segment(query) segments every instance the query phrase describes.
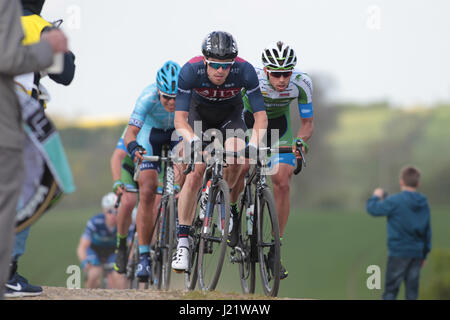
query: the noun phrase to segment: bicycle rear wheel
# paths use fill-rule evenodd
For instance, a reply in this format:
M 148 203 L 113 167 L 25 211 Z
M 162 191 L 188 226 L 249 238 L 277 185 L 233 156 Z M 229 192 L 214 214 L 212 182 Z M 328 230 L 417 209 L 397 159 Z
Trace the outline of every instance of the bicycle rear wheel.
M 262 283 L 264 292 L 267 296 L 276 297 L 278 293 L 280 280 L 280 247 L 279 226 L 275 203 L 272 193 L 268 187 L 261 189 L 261 194 L 256 197 L 256 203 L 255 208 L 257 216 L 257 220 L 256 224 L 257 228 L 257 243 L 259 264 Z
M 251 198 L 251 190 L 249 186 L 248 192 L 243 195 L 249 199 L 243 201 L 240 212 L 241 216 L 241 224 L 240 241 L 238 245 L 234 248 L 237 262 L 239 263 L 239 272 L 241 287 L 244 294 L 253 294 L 255 291 L 256 268 L 255 267 L 258 260 L 256 246 L 256 236 L 253 230 L 255 231 L 253 217 L 254 205 L 251 205 L 248 200 Z
M 198 271 L 199 285 L 202 290 L 209 290 L 211 291 L 215 289 L 219 280 L 226 252 L 230 221 L 230 200 L 229 187 L 225 180 L 219 180 L 216 185 L 212 187 L 212 195 L 208 200 L 206 214 L 203 223 L 199 245 L 198 262 Z
M 163 248 L 165 241 L 165 236 L 166 232 L 165 227 L 165 216 L 167 212 L 167 203 L 162 201 L 158 208 L 158 217 L 156 222 L 155 233 L 156 231 L 155 243 L 151 247 L 150 253 L 151 261 L 151 276 L 150 283 L 155 290 L 160 290 L 163 280 Z
M 161 243 L 161 258 L 162 262 L 161 271 L 161 290 L 168 290 L 170 285 L 171 268 L 172 254 L 175 246 L 176 232 L 176 224 L 175 203 L 175 199 L 173 195 L 169 197 L 168 203 L 165 205 L 165 209 L 161 216 L 163 229 L 164 231 L 163 240 Z
M 129 288 L 132 289 L 138 289 L 139 285 L 139 281 L 135 275 L 136 267 L 139 262 L 139 253 L 137 239 L 137 232 L 134 232 L 134 233 L 131 245 L 129 250 L 129 258 L 127 268 L 127 277 L 130 282 L 129 284 Z

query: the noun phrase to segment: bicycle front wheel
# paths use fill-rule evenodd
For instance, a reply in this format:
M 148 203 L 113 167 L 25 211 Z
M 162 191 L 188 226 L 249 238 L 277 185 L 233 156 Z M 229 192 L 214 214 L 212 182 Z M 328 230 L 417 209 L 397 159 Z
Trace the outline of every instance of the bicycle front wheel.
M 212 187 L 212 195 L 208 200 L 206 214 L 203 223 L 199 247 L 198 260 L 198 271 L 199 285 L 202 290 L 208 290 L 213 291 L 216 287 L 221 273 L 227 246 L 227 241 L 230 223 L 230 198 L 229 187 L 225 180 L 219 180 L 217 184 Z
M 274 199 L 272 193 L 268 187 L 262 189 L 260 194 L 256 198 L 255 210 L 257 210 L 257 220 L 256 224 L 257 228 L 257 243 L 259 264 L 262 283 L 264 292 L 267 296 L 276 297 L 278 293 L 280 280 L 280 269 L 281 265 L 280 260 L 280 242 L 278 216 L 277 213 Z
M 201 191 L 200 191 L 197 198 L 197 202 L 196 211 L 194 215 L 194 219 L 190 233 L 189 238 L 189 247 L 190 254 L 189 267 L 185 274 L 185 285 L 186 289 L 191 291 L 195 289 L 198 278 L 197 274 L 198 266 L 198 260 L 199 244 L 200 240 L 203 221 L 199 217 L 200 207 Z

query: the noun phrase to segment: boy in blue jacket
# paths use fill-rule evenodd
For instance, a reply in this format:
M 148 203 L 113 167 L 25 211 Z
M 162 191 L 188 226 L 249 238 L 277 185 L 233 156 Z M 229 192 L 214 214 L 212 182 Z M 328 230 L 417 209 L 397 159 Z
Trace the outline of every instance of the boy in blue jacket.
M 418 169 L 412 166 L 405 166 L 400 173 L 400 182 L 401 192 L 390 196 L 384 199 L 384 190 L 380 188 L 375 189 L 372 196 L 367 200 L 367 212 L 373 216 L 387 216 L 387 229 L 388 257 L 385 284 L 385 290 L 383 294 L 383 299 L 388 300 L 396 299 L 401 282 L 405 281 L 406 300 L 415 300 L 418 296 L 419 281 L 420 271 L 431 248 L 431 230 L 430 211 L 427 199 L 424 195 L 416 191 L 419 185 L 421 173 Z

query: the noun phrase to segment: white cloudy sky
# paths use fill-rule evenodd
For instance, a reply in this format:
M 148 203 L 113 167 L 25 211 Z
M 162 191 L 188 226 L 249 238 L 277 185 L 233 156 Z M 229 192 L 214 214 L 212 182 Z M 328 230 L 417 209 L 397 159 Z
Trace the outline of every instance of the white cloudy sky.
M 63 87 L 44 80 L 53 98 L 47 110 L 52 114 L 73 117 L 129 117 L 138 96 L 144 87 L 154 82 L 156 70 L 167 60 L 171 59 L 183 64 L 192 57 L 199 54 L 202 40 L 208 32 L 219 29 L 231 32 L 238 42 L 239 55 L 258 66 L 261 52 L 265 45 L 275 40 L 284 40 L 296 49 L 299 60 L 298 68 L 306 72 L 328 74 L 337 82 L 331 97 L 337 101 L 365 102 L 383 99 L 402 105 L 429 104 L 450 99 L 450 18 L 450 0 L 371 0 L 220 0 L 166 0 L 162 1 L 144 0 L 48 0 L 41 15 L 48 20 L 64 19 L 63 28 L 70 40 L 70 47 L 77 57 L 77 71 L 75 80 L 70 87 Z

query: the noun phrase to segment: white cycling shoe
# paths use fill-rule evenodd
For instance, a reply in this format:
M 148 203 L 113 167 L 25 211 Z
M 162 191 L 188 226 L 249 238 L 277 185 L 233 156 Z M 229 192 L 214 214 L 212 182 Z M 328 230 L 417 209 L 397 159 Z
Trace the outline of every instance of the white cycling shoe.
M 172 268 L 175 272 L 180 273 L 185 272 L 189 267 L 189 249 L 183 246 L 179 247 L 173 257 L 172 264 Z

